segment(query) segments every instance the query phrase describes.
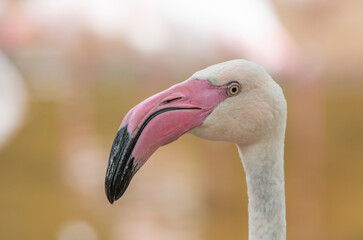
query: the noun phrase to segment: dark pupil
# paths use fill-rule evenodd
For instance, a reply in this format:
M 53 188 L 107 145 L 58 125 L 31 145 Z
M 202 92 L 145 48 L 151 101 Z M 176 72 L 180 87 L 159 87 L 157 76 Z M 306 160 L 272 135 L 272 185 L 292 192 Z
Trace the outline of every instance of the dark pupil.
M 237 92 L 237 88 L 236 87 L 232 87 L 231 91 L 233 92 L 231 93 L 236 93 Z

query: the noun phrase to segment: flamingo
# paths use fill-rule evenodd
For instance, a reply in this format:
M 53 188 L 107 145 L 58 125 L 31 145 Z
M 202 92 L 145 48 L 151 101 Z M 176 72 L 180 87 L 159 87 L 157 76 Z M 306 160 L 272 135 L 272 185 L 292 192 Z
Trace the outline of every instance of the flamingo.
M 106 174 L 105 187 L 107 198 L 111 204 L 124 194 L 132 178 L 147 160 L 159 147 L 175 141 L 182 135 L 187 132 L 204 139 L 215 141 L 226 141 L 236 144 L 245 170 L 248 192 L 249 240 L 281 240 L 286 238 L 285 198 L 284 177 L 284 143 L 287 113 L 285 97 L 281 88 L 262 67 L 255 63 L 246 60 L 238 59 L 213 65 L 193 74 L 189 79 L 151 97 L 138 104 L 128 112 L 121 124 L 112 146 Z

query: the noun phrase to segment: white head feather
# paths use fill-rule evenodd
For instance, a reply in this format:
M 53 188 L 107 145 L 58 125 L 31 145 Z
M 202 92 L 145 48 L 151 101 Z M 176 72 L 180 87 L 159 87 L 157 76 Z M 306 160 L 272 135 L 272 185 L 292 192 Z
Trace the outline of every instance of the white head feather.
M 196 136 L 210 140 L 234 142 L 241 145 L 250 144 L 262 139 L 268 138 L 279 133 L 284 134 L 287 111 L 286 110 L 286 102 L 281 88 L 261 66 L 249 61 L 239 59 L 225 62 L 213 65 L 195 73 L 191 76 L 197 79 L 210 81 L 213 85 L 222 85 L 232 81 L 237 81 L 241 86 L 241 92 L 237 95 L 227 99 L 214 109 L 202 125 L 192 130 L 191 133 Z

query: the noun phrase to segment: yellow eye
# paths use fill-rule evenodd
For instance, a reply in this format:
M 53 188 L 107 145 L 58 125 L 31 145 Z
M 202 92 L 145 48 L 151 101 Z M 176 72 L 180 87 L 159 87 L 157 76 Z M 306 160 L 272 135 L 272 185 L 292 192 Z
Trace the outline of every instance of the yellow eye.
M 235 83 L 234 83 L 230 85 L 228 89 L 228 95 L 231 96 L 237 95 L 240 91 L 240 87 L 241 88 L 239 84 Z

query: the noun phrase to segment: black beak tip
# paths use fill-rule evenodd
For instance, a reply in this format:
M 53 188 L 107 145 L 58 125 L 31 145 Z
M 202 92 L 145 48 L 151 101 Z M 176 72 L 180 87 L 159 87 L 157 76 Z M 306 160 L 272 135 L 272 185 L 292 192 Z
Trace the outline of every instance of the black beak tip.
M 105 187 L 105 191 L 108 201 L 112 204 L 123 196 L 135 172 L 132 168 L 127 168 L 125 169 L 127 170 L 120 174 L 119 172 L 118 176 L 114 179 L 113 175 L 116 174 L 107 174 L 106 176 Z M 132 160 L 128 162 L 132 165 L 133 161 Z
M 127 188 L 122 188 L 117 190 L 117 189 L 112 190 L 114 191 L 109 191 L 112 189 L 108 189 L 106 186 L 106 194 L 107 198 L 110 203 L 111 204 L 112 204 L 120 198 L 122 197 L 126 189 Z
M 112 203 L 113 205 L 114 201 L 112 198 L 108 198 L 108 202 L 109 201 L 111 205 Z
M 115 200 L 114 197 L 114 196 L 111 192 L 109 188 L 108 189 L 106 185 L 106 194 L 107 198 L 111 205 L 112 204 L 113 204 Z
M 105 192 L 108 200 L 112 205 L 114 201 L 113 193 L 112 195 L 111 190 L 111 189 L 109 185 L 109 183 L 108 185 L 106 180 L 105 189 L 106 191 Z
M 121 181 L 112 181 L 112 179 L 106 178 L 105 191 L 108 201 L 112 204 L 116 201 L 122 196 L 126 189 L 125 187 L 124 189 L 122 183 L 121 186 L 119 184 L 123 182 Z
M 111 150 L 107 169 L 106 173 L 105 184 L 105 191 L 108 201 L 112 204 L 118 199 L 119 199 L 126 189 L 124 188 L 125 176 L 132 168 L 133 162 L 133 158 L 130 157 L 128 153 L 131 150 L 130 145 L 130 135 L 127 129 L 127 125 L 118 131 L 113 143 Z

